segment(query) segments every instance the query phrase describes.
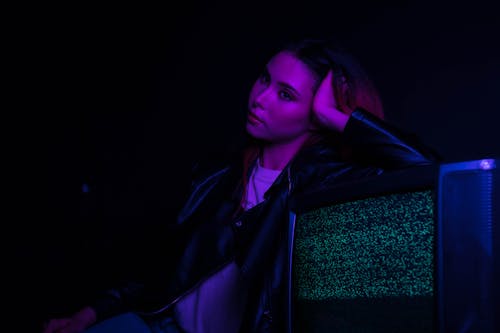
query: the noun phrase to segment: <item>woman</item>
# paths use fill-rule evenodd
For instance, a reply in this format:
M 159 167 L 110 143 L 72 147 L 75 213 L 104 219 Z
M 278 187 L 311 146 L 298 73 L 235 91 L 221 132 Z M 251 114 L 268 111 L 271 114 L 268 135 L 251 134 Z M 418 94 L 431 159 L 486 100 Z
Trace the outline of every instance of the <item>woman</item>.
M 185 237 L 182 255 L 170 269 L 173 274 L 155 287 L 129 283 L 112 290 L 94 304 L 86 307 L 69 318 L 50 320 L 44 332 L 80 332 L 90 327 L 89 332 L 279 332 L 287 330 L 285 323 L 288 307 L 285 284 L 290 274 L 286 264 L 288 249 L 286 236 L 288 215 L 287 204 L 291 196 L 326 181 L 330 184 L 378 174 L 388 170 L 432 163 L 434 156 L 382 120 L 383 114 L 379 96 L 360 66 L 346 53 L 321 40 L 303 40 L 287 45 L 271 57 L 263 72 L 254 84 L 249 94 L 246 130 L 250 139 L 242 154 L 219 168 L 198 168 L 190 196 L 178 217 L 179 234 Z

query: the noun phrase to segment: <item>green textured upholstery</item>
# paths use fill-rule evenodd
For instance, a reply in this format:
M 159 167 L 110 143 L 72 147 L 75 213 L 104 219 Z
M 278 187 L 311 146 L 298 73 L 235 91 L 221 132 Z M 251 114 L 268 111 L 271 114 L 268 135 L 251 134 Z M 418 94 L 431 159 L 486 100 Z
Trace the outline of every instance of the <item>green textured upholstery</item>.
M 292 267 L 293 271 L 294 321 L 295 332 L 432 332 L 434 311 L 434 244 L 435 240 L 434 223 L 434 192 L 429 189 L 417 191 L 386 194 L 321 207 L 297 214 L 296 218 Z

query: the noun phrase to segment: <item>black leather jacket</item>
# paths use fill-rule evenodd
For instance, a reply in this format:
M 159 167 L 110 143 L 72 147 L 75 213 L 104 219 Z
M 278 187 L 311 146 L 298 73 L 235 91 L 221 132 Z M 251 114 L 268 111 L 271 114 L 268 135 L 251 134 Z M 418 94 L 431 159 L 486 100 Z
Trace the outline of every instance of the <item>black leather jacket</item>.
M 177 225 L 180 233 L 185 235 L 184 251 L 171 270 L 173 274 L 165 281 L 151 288 L 141 284 L 128 283 L 109 291 L 105 297 L 93 305 L 100 319 L 108 317 L 133 306 L 145 316 L 165 315 L 179 299 L 232 260 L 236 260 L 249 289 L 247 302 L 241 332 L 288 332 L 291 328 L 286 325 L 290 307 L 289 303 L 291 267 L 289 256 L 292 244 L 288 240 L 289 211 L 288 206 L 289 198 L 314 186 L 325 184 L 331 185 L 380 174 L 385 171 L 432 163 L 437 160 L 436 154 L 411 137 L 368 113 L 358 109 L 351 115 L 342 135 L 342 141 L 352 149 L 352 159 L 348 162 L 341 157 L 337 148 L 324 144 L 317 144 L 302 150 L 284 169 L 267 192 L 263 202 L 237 216 L 233 216 L 241 191 L 236 190 L 242 173 L 240 161 L 235 161 L 221 168 L 202 173 L 193 183 L 190 196 L 178 217 Z

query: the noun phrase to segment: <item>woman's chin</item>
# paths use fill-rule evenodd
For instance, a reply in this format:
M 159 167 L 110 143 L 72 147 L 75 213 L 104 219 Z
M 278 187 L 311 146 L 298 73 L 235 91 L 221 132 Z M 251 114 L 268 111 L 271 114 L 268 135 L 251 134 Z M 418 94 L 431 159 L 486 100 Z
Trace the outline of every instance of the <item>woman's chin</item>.
M 247 123 L 246 126 L 246 131 L 249 136 L 255 139 L 259 140 L 264 139 L 261 134 L 262 133 L 259 133 L 258 129 L 254 128 L 256 127 L 250 123 Z
M 255 131 L 255 126 L 253 125 L 249 122 L 247 122 L 246 125 L 246 131 L 250 136 L 254 137 L 255 135 L 256 129 Z

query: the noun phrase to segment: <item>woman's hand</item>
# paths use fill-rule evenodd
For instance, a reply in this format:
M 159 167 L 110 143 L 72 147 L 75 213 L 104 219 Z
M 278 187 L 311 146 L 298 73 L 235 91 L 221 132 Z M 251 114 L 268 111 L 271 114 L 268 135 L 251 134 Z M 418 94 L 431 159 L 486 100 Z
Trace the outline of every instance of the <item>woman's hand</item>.
M 78 333 L 82 332 L 87 328 L 96 322 L 96 314 L 94 310 L 90 307 L 86 307 L 79 311 L 69 318 L 53 319 L 48 322 L 43 331 L 43 333 Z
M 339 132 L 343 132 L 344 129 L 349 118 L 349 116 L 338 109 L 334 94 L 332 83 L 333 76 L 333 72 L 330 70 L 319 86 L 314 97 L 313 104 L 313 113 L 319 125 L 326 128 Z

